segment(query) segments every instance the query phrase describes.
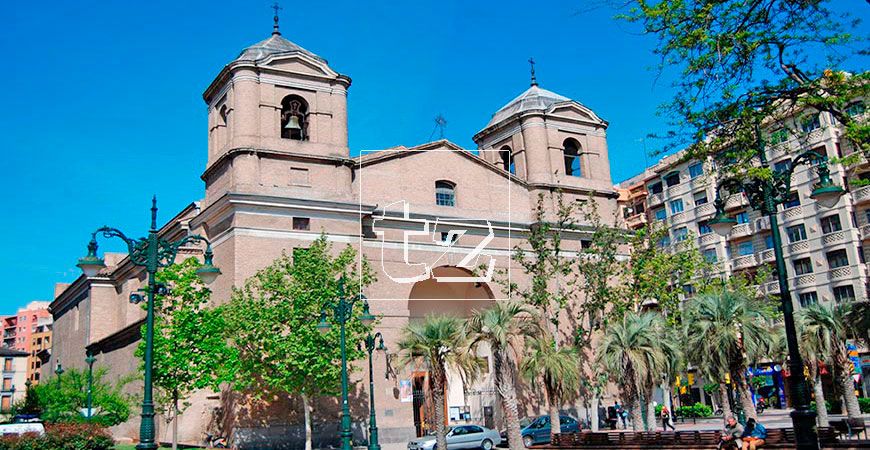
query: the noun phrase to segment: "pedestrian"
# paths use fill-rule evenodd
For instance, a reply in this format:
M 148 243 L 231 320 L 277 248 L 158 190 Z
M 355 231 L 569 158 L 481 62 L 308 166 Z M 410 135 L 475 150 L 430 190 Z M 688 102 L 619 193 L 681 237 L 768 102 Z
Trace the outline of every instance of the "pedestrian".
M 724 429 L 721 434 L 721 438 L 717 448 L 720 449 L 742 449 L 742 444 L 741 437 L 744 431 L 744 427 L 739 423 L 733 415 L 729 415 L 726 419 L 726 424 Z
M 623 429 L 627 429 L 627 421 L 629 417 L 629 412 L 625 409 L 623 408 L 621 416 L 622 423 L 623 425 Z
M 621 420 L 623 425 L 623 429 L 625 429 L 626 428 L 625 419 L 623 415 L 624 411 L 625 411 L 622 405 L 620 405 L 617 400 L 614 405 L 615 413 L 615 419 L 620 420 Z
M 766 428 L 754 419 L 750 417 L 747 421 L 746 426 L 741 437 L 743 450 L 755 450 L 762 447 L 765 443 L 767 436 Z
M 667 428 L 670 427 L 672 431 L 676 431 L 675 428 L 671 422 L 671 415 L 669 410 L 666 405 L 662 405 L 660 416 L 661 415 L 663 431 L 667 431 Z

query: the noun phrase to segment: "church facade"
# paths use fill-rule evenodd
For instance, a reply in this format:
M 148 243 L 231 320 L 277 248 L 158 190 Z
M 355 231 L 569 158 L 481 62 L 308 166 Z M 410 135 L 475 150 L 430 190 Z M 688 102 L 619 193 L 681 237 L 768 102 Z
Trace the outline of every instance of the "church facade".
M 393 350 L 403 325 L 431 313 L 466 314 L 507 297 L 486 273 L 471 273 L 482 264 L 495 271 L 506 270 L 516 283 L 527 281 L 511 258 L 513 248 L 524 245 L 540 197 L 548 211 L 555 211 L 557 190 L 570 202 L 594 202 L 604 218 L 616 213 L 616 193 L 611 182 L 606 133 L 608 123 L 578 102 L 541 88 L 533 79 L 530 87 L 497 111 L 473 139 L 479 148 L 468 151 L 446 140 L 350 155 L 347 127 L 347 98 L 352 79 L 334 70 L 325 59 L 285 39 L 276 28 L 271 37 L 249 47 L 222 69 L 202 96 L 208 107 L 208 142 L 204 199 L 194 202 L 163 225 L 160 234 L 174 240 L 190 232 L 205 235 L 213 242 L 214 262 L 223 273 L 211 286 L 213 303 L 227 302 L 232 290 L 283 253 L 307 246 L 323 233 L 338 249 L 351 244 L 373 264 L 378 280 L 365 291 L 389 351 L 375 353 L 375 397 L 382 445 L 401 445 L 430 428 L 426 367 L 396 367 Z M 86 349 L 115 377 L 137 372 L 140 361 L 133 356 L 143 318 L 141 308 L 126 299 L 145 282 L 145 274 L 124 255 L 107 255 L 107 268 L 95 277 L 82 276 L 59 292 L 52 304 L 56 337 L 47 371 L 58 365 L 83 367 Z M 268 442 L 295 442 L 303 437 L 301 406 L 285 399 L 257 409 L 227 393 L 198 392 L 190 401 L 191 405 L 180 418 L 181 442 L 201 443 L 205 432 L 227 435 L 244 445 L 259 447 Z M 479 356 L 490 361 L 482 379 L 466 386 L 459 376 L 450 376 L 448 402 L 450 421 L 501 426 L 501 411 L 492 382 L 492 361 L 484 351 Z M 333 398 L 315 404 L 315 445 L 326 445 L 337 438 L 338 409 Z M 368 374 L 357 369 L 352 396 L 355 437 L 363 443 L 367 435 Z M 543 396 L 527 386 L 523 408 L 529 415 L 542 412 Z M 581 249 L 590 236 L 582 229 L 568 233 L 565 245 L 569 255 Z M 137 438 L 138 416 L 113 430 L 117 437 Z M 168 441 L 171 427 L 159 420 L 158 439 Z M 185 248 L 179 258 L 201 254 L 202 247 Z

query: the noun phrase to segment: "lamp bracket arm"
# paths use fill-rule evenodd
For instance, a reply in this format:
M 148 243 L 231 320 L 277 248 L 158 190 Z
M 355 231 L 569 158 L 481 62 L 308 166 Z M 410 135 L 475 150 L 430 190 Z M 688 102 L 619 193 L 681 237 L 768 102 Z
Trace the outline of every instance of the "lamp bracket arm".
M 211 242 L 205 237 L 201 235 L 197 234 L 191 234 L 175 242 L 170 244 L 173 249 L 175 253 L 184 245 L 196 242 L 201 242 L 206 244 L 210 251 Z
M 106 238 L 111 238 L 115 237 L 119 238 L 125 242 L 128 247 L 129 252 L 132 254 L 135 249 L 139 244 L 139 241 L 129 238 L 125 234 L 119 230 L 115 228 L 105 226 L 96 230 L 92 235 L 95 238 L 97 234 L 102 234 Z

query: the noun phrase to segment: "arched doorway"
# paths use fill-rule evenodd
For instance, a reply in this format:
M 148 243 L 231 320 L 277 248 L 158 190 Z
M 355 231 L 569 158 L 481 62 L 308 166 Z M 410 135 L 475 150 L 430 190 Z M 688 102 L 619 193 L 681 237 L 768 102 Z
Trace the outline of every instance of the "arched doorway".
M 466 269 L 453 266 L 441 266 L 433 269 L 431 278 L 415 283 L 410 292 L 408 301 L 409 321 L 420 320 L 429 315 L 452 315 L 460 317 L 469 317 L 474 310 L 485 308 L 494 301 L 495 297 L 491 289 L 486 283 L 474 282 L 439 282 L 438 278 L 453 277 L 460 278 L 473 277 L 472 273 Z M 491 376 L 489 369 L 474 383 L 467 387 L 460 374 L 448 370 L 447 402 L 445 415 L 450 423 L 474 422 L 488 424 L 494 422 L 494 415 L 496 398 Z M 428 373 L 423 367 L 413 372 L 412 376 L 414 423 L 418 436 L 430 431 L 433 425 L 428 419 L 433 418 Z M 482 349 L 477 355 L 488 360 L 487 367 L 492 364 L 488 349 Z

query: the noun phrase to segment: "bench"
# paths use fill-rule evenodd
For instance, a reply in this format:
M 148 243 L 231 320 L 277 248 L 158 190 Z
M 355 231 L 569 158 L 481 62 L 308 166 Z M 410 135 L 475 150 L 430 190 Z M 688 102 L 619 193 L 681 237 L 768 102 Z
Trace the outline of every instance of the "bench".
M 862 435 L 866 438 L 867 436 L 865 423 L 863 418 L 847 418 L 839 421 L 832 421 L 831 424 L 841 435 L 846 435 L 850 438 Z
M 551 445 L 543 448 L 562 449 L 569 448 L 601 450 L 618 448 L 631 450 L 640 449 L 716 449 L 720 441 L 721 435 L 719 431 L 633 432 L 598 432 L 584 431 L 579 433 L 565 433 L 556 435 Z M 818 428 L 819 441 L 823 449 L 835 449 L 870 448 L 870 441 L 839 441 L 837 429 L 827 428 Z M 795 435 L 793 428 L 784 429 L 768 429 L 768 436 L 762 449 L 794 449 Z

